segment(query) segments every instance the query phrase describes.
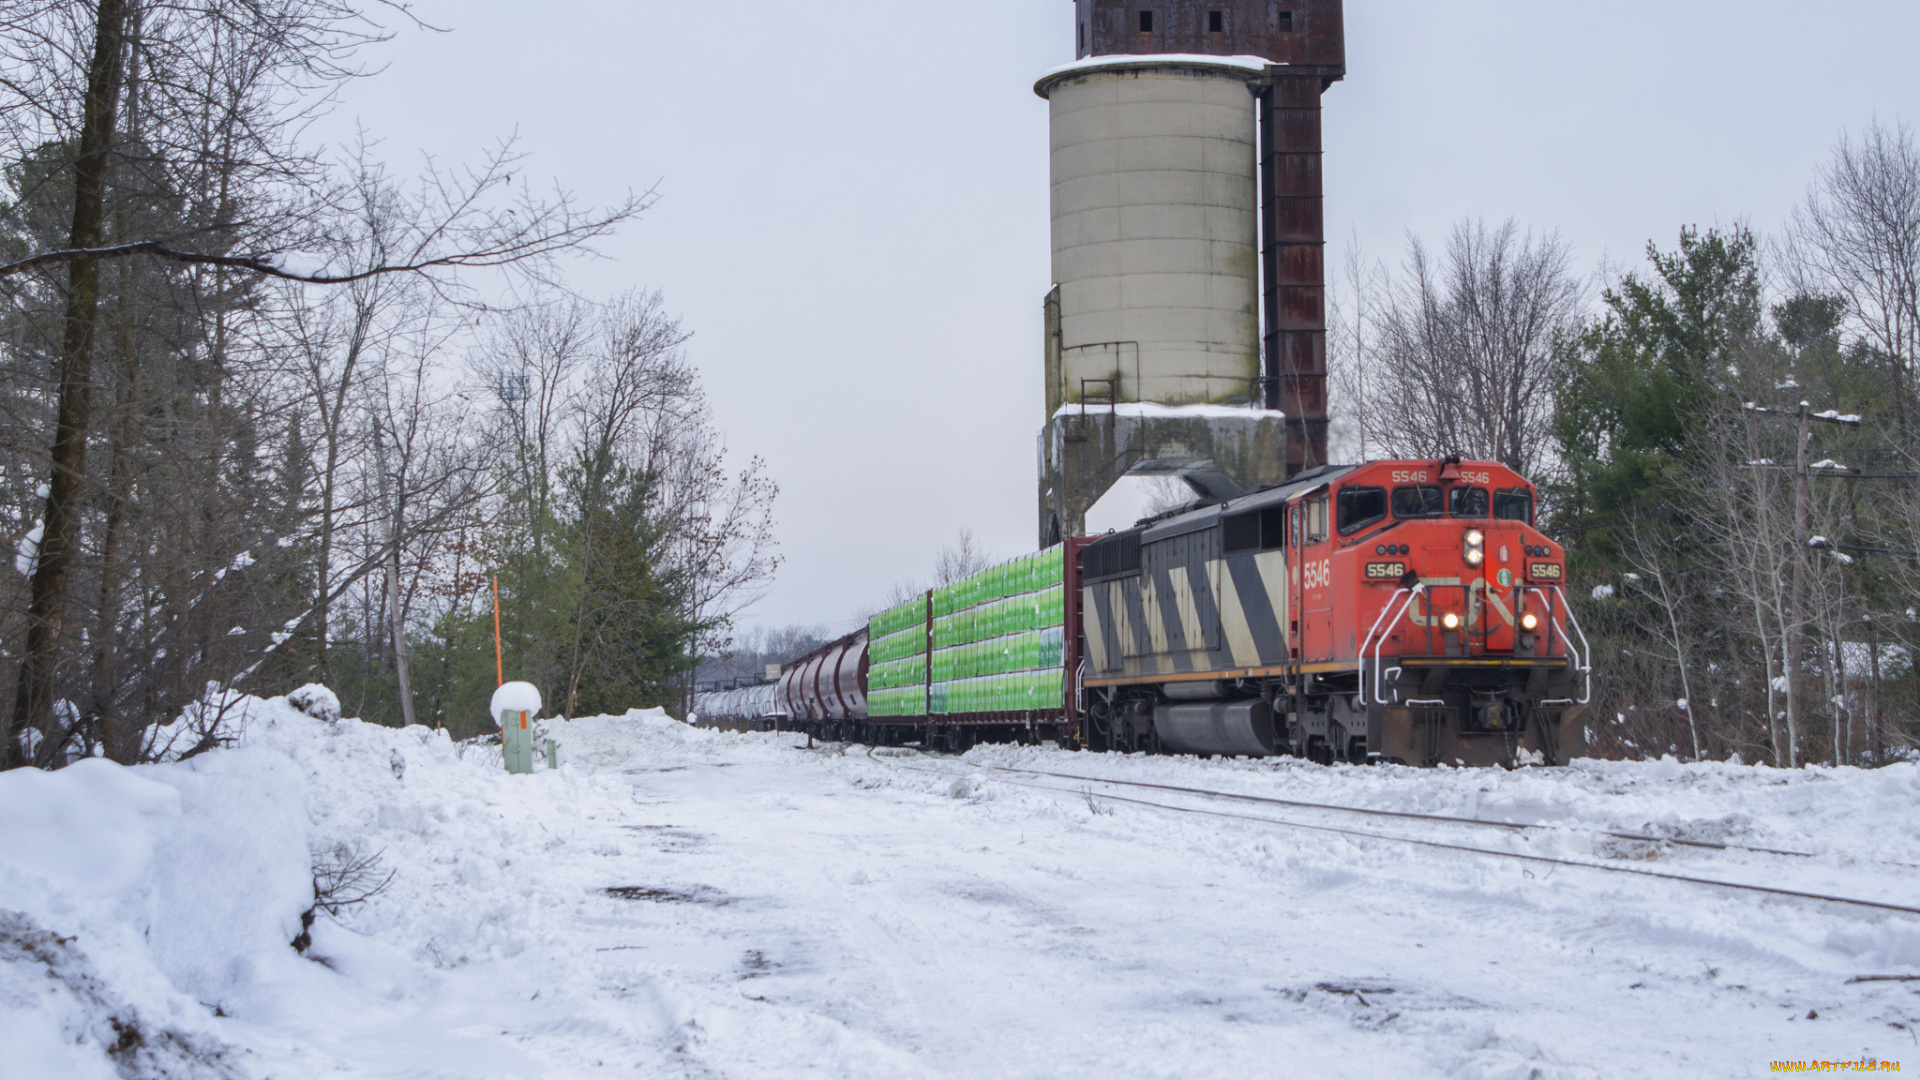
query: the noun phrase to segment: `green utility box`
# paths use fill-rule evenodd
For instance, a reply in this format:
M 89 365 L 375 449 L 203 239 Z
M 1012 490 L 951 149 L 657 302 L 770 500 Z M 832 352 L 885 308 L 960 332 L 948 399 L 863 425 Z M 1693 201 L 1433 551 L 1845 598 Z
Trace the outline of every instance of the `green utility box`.
M 541 698 L 537 688 L 526 682 L 512 682 L 501 685 L 493 696 L 490 708 L 496 723 L 501 727 L 503 754 L 506 770 L 511 774 L 528 774 L 533 771 L 534 739 L 532 724 L 541 707 Z

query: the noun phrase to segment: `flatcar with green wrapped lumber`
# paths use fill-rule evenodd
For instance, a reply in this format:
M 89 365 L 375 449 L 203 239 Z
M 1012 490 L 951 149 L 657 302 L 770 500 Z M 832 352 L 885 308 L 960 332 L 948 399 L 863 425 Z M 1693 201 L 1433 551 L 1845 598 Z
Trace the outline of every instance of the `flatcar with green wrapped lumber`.
M 882 744 L 918 743 L 956 749 L 981 741 L 1076 742 L 1079 728 L 1069 677 L 1077 662 L 1075 626 L 1078 614 L 1077 551 L 1089 541 L 1078 539 L 1046 550 L 1012 559 L 873 615 L 866 627 L 786 664 L 777 690 L 787 725 L 827 739 L 847 738 Z

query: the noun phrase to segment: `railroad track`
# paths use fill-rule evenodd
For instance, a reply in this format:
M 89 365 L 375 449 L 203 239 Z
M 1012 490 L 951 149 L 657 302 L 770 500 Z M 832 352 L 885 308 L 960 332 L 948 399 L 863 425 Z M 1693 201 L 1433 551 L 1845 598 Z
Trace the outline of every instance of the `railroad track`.
M 1168 812 L 1219 818 L 1425 848 L 1642 877 L 1856 907 L 1920 915 L 1920 906 L 1857 898 L 1553 856 L 1534 854 L 1371 830 L 1156 801 L 1152 799 L 1092 790 L 1094 785 L 1163 792 L 1210 799 L 1370 817 L 1412 820 L 1441 825 L 1479 827 L 1516 832 L 1560 831 L 1658 843 L 1672 843 L 1718 851 L 1742 851 L 1789 858 L 1813 858 L 1814 853 L 1764 847 L 1691 840 L 1573 826 L 1539 825 L 1299 801 L 1213 790 L 1000 766 L 968 765 L 969 772 L 998 774 L 995 780 L 1015 787 L 1102 800 Z M 903 763 L 893 754 L 885 761 L 868 748 L 869 759 L 896 767 L 943 776 L 965 775 L 951 769 L 922 767 Z M 1036 781 L 1068 781 L 1089 786 L 1072 788 Z M 1908 864 L 1882 862 L 1876 864 L 1920 870 Z M 907 751 L 922 757 L 933 757 L 918 750 Z

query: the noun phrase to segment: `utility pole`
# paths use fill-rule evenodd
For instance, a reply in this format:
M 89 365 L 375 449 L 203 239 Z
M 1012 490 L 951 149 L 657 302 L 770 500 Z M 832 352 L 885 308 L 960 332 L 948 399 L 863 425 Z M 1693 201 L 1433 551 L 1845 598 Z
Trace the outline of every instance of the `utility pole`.
M 1747 401 L 1744 409 L 1751 414 L 1792 419 L 1797 423 L 1796 460 L 1794 470 L 1794 553 L 1791 579 L 1789 639 L 1786 645 L 1787 668 L 1788 768 L 1798 768 L 1797 726 L 1801 671 L 1803 663 L 1807 620 L 1805 616 L 1806 577 L 1808 566 L 1810 501 L 1809 496 L 1810 471 L 1809 456 L 1814 422 L 1857 428 L 1861 426 L 1861 416 L 1842 415 L 1835 411 L 1813 412 L 1810 402 L 1803 400 L 1793 410 L 1770 408 Z

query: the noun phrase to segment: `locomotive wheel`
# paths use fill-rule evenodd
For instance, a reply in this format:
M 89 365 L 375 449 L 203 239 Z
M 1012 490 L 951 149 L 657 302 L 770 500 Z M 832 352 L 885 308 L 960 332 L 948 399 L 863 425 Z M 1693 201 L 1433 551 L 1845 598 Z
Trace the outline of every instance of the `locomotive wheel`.
M 1308 760 L 1317 764 L 1329 766 L 1333 763 L 1333 753 L 1323 736 L 1313 735 L 1308 738 L 1305 755 Z

